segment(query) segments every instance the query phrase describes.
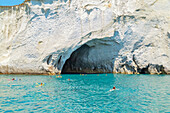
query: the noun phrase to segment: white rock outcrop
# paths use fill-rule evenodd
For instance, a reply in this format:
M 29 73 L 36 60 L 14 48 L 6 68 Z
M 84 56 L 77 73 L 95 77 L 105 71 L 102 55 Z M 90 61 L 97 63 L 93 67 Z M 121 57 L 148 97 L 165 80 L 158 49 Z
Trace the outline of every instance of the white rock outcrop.
M 0 6 L 0 73 L 42 74 L 67 73 L 104 73 L 108 72 L 119 73 L 125 73 L 129 74 L 136 73 L 163 74 L 170 74 L 170 0 L 59 0 L 26 0 L 23 4 L 16 6 L 8 7 Z

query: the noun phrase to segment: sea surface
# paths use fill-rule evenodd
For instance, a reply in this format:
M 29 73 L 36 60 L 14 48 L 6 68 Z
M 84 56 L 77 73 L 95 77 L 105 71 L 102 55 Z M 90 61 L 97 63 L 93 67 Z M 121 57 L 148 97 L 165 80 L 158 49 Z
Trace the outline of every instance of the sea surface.
M 69 112 L 78 113 L 88 113 L 92 112 L 101 113 L 105 112 L 106 113 L 135 113 L 133 112 L 140 113 L 166 113 L 170 113 L 170 75 L 134 75 L 112 74 L 89 74 L 85 75 L 75 74 L 65 74 L 60 76 L 28 75 L 0 75 L 0 112 L 5 113 L 11 112 L 20 113 L 57 113 L 71 113 Z M 115 86 L 117 90 L 110 90 Z M 16 80 L 11 80 L 14 78 Z

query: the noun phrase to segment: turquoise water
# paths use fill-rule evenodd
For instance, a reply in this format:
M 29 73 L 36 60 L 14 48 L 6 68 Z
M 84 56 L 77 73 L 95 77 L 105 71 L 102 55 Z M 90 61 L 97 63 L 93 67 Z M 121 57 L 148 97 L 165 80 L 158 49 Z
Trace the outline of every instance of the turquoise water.
M 97 112 L 99 113 L 103 112 L 110 113 L 108 112 L 129 113 L 135 112 L 139 113 L 146 112 L 148 113 L 151 112 L 155 113 L 160 112 L 170 112 L 170 75 L 135 75 L 107 74 L 90 74 L 82 76 L 82 75 L 73 75 L 62 75 L 62 78 L 56 78 L 56 76 L 49 76 L 39 75 L 35 76 L 31 75 L 30 76 L 22 75 L 0 75 L 0 112 L 13 112 L 17 113 L 30 112 L 34 112 L 38 113 L 45 112 L 75 112 Z M 116 86 L 117 90 L 109 91 L 114 86 Z M 41 86 L 37 85 L 41 83 L 45 84 Z M 12 82 L 12 78 L 18 79 L 13 81 Z

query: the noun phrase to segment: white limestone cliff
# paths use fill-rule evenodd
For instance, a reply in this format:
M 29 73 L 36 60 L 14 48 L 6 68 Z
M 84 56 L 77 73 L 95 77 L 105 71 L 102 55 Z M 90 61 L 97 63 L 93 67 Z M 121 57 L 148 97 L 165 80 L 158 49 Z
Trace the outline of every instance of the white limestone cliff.
M 19 6 L 7 7 L 0 7 L 0 73 L 40 74 L 59 73 L 104 73 L 108 72 L 119 73 L 139 73 L 162 74 L 170 74 L 170 0 L 59 0 L 28 0 Z

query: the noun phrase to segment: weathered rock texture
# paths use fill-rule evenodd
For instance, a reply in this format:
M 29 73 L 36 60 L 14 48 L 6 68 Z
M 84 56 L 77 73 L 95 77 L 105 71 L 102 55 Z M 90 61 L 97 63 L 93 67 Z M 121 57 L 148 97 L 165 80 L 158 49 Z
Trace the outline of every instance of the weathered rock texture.
M 170 0 L 59 0 L 28 0 L 19 6 L 7 7 L 0 7 L 0 73 L 7 73 L 45 74 L 52 73 L 103 73 L 107 72 L 122 73 L 139 73 L 162 74 L 170 74 Z

